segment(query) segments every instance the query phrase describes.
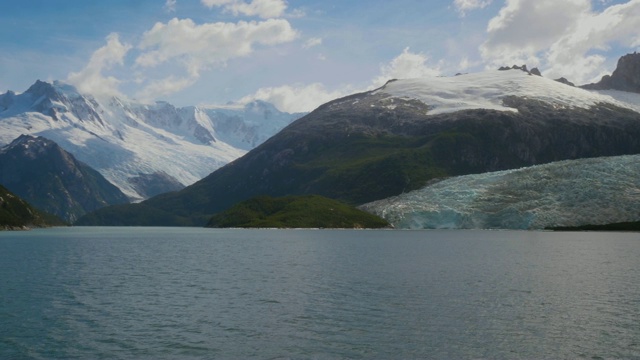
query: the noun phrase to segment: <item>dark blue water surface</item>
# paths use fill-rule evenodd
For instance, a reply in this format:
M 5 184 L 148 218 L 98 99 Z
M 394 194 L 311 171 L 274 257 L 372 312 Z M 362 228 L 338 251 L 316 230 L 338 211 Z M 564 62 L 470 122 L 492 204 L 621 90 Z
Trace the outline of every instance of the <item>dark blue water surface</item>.
M 315 358 L 442 358 L 536 358 L 571 359 L 640 358 L 640 233 L 569 233 L 490 231 L 407 231 L 221 230 L 177 228 L 60 228 L 22 232 L 0 232 L 0 359 L 50 359 Z

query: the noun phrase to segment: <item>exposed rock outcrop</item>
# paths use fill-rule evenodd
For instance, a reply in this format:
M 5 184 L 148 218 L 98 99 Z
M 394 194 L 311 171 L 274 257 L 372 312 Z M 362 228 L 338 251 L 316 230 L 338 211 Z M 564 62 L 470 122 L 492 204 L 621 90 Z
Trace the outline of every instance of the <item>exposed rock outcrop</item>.
M 562 78 L 555 79 L 555 81 L 574 87 L 575 87 L 575 84 L 564 77 L 560 77 Z
M 635 52 L 632 54 L 628 54 L 620 58 L 615 71 L 610 75 L 604 75 L 600 81 L 601 82 L 583 85 L 582 88 L 593 90 L 618 90 L 630 92 L 640 93 L 640 54 Z

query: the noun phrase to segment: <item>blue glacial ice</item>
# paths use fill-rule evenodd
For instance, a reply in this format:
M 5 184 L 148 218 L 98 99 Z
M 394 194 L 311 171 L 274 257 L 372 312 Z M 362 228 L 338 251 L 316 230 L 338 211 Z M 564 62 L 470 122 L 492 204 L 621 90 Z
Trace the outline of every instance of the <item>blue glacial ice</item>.
M 574 226 L 588 224 L 600 224 L 640 220 L 640 155 L 630 155 L 565 161 L 513 170 L 471 175 L 449 178 L 418 190 L 363 205 L 363 209 L 385 218 L 398 229 L 537 229 L 556 226 Z

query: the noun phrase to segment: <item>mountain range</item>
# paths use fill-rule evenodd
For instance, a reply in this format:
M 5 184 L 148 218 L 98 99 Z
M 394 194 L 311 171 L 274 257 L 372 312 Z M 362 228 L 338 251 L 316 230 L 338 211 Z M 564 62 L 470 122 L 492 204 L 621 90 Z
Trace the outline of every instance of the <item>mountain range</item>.
M 77 159 L 95 169 L 116 186 L 132 201 L 139 201 L 164 192 L 178 190 L 198 180 L 227 163 L 241 156 L 302 114 L 292 114 L 280 112 L 271 104 L 257 101 L 242 106 L 206 107 L 177 107 L 165 102 L 146 104 L 114 97 L 100 98 L 87 94 L 81 94 L 72 86 L 56 81 L 52 83 L 38 81 L 23 93 L 17 94 L 11 91 L 0 95 L 0 146 L 7 145 L 23 134 L 43 137 L 54 142 Z
M 633 92 L 636 64 L 640 63 L 640 54 L 630 54 L 622 59 L 611 78 L 620 79 L 613 82 L 601 81 L 597 90 L 572 87 L 569 81 L 560 82 L 538 76 L 524 67 L 514 67 L 507 71 L 492 71 L 448 77 L 391 80 L 381 88 L 331 101 L 294 122 L 248 153 L 181 191 L 159 195 L 141 203 L 101 209 L 78 223 L 109 225 L 204 225 L 210 216 L 244 200 L 260 195 L 278 196 L 316 194 L 359 205 L 417 190 L 446 178 L 514 169 L 566 160 L 635 154 L 640 153 L 640 94 Z

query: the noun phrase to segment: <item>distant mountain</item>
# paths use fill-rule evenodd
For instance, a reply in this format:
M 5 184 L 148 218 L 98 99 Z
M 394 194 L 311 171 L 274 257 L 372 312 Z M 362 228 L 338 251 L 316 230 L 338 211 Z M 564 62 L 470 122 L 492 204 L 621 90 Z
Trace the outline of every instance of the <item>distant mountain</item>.
M 628 92 L 640 93 L 640 54 L 636 53 L 628 54 L 620 58 L 616 68 L 612 75 L 605 75 L 599 82 L 582 86 L 582 88 L 593 90 L 616 90 Z
M 128 203 L 128 199 L 117 187 L 110 183 L 99 173 L 85 164 L 77 160 L 70 154 L 51 141 L 42 137 L 34 137 L 27 135 L 22 135 L 10 144 L 0 149 L 0 183 L 31 204 L 42 210 L 55 215 L 71 223 L 84 214 L 109 205 Z
M 206 107 L 201 109 L 209 118 L 212 123 L 215 130 L 215 134 L 218 139 L 237 148 L 245 150 L 251 150 L 265 141 L 293 121 L 305 115 L 305 113 L 284 113 L 280 111 L 272 104 L 262 101 L 257 100 L 242 106 L 234 105 L 215 107 Z
M 296 121 L 244 156 L 179 192 L 157 196 L 138 205 L 125 207 L 131 225 L 137 224 L 136 213 L 149 214 L 151 210 L 164 215 L 162 223 L 145 216 L 145 224 L 168 225 L 167 220 L 172 215 L 177 225 L 190 218 L 195 224 L 207 216 L 226 209 L 238 202 L 260 195 L 278 196 L 308 194 L 317 194 L 355 204 L 362 204 L 422 188 L 433 180 L 453 176 L 511 169 L 563 160 L 640 153 L 640 95 L 626 92 L 599 93 L 577 88 L 517 70 L 467 74 L 448 78 L 440 77 L 389 81 L 383 88 L 332 101 Z M 98 211 L 107 223 L 113 209 Z
M 9 191 L 0 184 L 0 230 L 22 230 L 33 227 L 43 227 L 64 225 L 64 223 L 60 220 L 51 215 L 43 213 L 33 207 L 25 201 Z
M 384 218 L 397 228 L 406 229 L 539 229 L 558 227 L 607 224 L 640 220 L 640 155 L 571 160 L 513 170 L 462 176 L 450 178 L 411 192 L 363 205 L 361 208 Z
M 138 201 L 165 191 L 177 190 L 200 179 L 221 166 L 243 155 L 246 151 L 272 135 L 300 115 L 283 113 L 266 103 L 257 102 L 226 110 L 193 107 L 177 108 L 168 103 L 142 104 L 117 98 L 97 98 L 87 94 L 81 94 L 72 86 L 59 82 L 49 83 L 38 81 L 20 95 L 10 91 L 0 96 L 0 145 L 6 145 L 22 134 L 43 136 L 55 142 L 78 159 L 94 168 L 119 188 L 132 200 Z

